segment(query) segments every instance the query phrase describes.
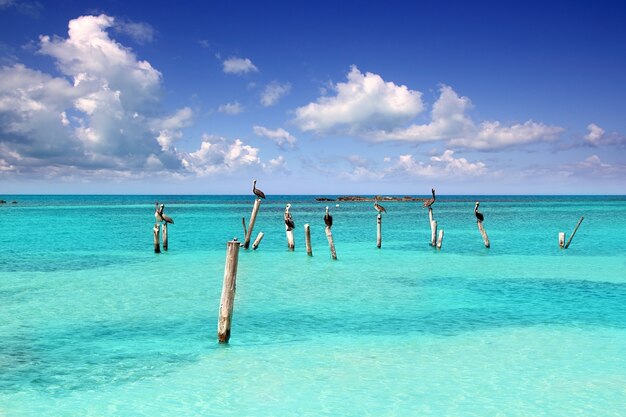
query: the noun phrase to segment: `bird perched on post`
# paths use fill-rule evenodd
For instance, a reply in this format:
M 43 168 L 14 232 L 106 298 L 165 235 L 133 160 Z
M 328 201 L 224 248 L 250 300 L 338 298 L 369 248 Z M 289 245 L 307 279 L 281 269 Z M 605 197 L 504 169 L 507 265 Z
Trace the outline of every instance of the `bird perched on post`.
M 480 212 L 478 210 L 479 204 L 481 203 L 477 202 L 476 201 L 474 212 L 477 219 L 477 221 L 482 222 L 484 219 L 484 215 Z
M 329 208 L 330 207 L 326 206 L 324 220 L 327 227 L 331 228 L 333 223 L 333 219 L 332 217 L 329 213 Z
M 155 218 L 157 222 L 159 222 L 174 223 L 173 219 L 171 218 L 167 215 L 163 213 L 164 209 L 164 204 L 160 204 L 157 201 L 156 204 Z
M 435 190 L 433 187 L 431 190 L 432 194 L 432 198 L 425 200 L 423 206 L 426 207 L 431 207 L 434 203 L 436 199 L 435 194 Z
M 374 207 L 378 213 L 386 213 L 386 209 L 381 205 L 378 202 L 378 195 L 375 199 Z
M 253 192 L 258 198 L 262 198 L 265 199 L 266 197 L 264 193 L 260 189 L 256 188 L 256 184 L 257 180 L 255 178 L 253 181 Z
M 287 227 L 287 231 L 294 230 L 292 229 L 296 226 L 289 211 L 291 204 L 287 204 L 286 207 L 284 215 L 284 220 Z

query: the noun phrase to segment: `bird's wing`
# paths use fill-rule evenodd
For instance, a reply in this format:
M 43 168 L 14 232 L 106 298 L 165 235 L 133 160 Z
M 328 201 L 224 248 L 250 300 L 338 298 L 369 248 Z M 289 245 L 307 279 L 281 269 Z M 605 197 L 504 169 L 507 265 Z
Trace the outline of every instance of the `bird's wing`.
M 173 219 L 169 217 L 169 216 L 165 214 L 161 214 L 162 219 L 166 222 L 168 223 L 172 223 L 172 224 L 174 223 Z

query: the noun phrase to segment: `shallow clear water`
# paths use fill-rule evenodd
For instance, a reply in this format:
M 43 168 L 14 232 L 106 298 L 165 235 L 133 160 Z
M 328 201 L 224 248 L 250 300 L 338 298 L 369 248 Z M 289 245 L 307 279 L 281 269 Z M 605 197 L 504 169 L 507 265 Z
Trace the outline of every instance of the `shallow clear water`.
M 435 218 L 445 231 L 442 251 L 431 248 L 427 213 L 418 202 L 386 202 L 382 249 L 376 249 L 376 213 L 370 203 L 318 203 L 313 196 L 271 196 L 262 204 L 253 235 L 262 230 L 266 234 L 257 251 L 241 249 L 231 341 L 227 346 L 216 343 L 216 328 L 227 241 L 236 236 L 243 241 L 241 218 L 250 216 L 252 196 L 0 196 L 19 203 L 0 207 L 0 416 L 165 416 L 178 415 L 287 416 L 623 416 L 626 397 L 626 197 L 588 197 L 498 196 L 480 197 L 491 248 L 485 249 L 473 216 L 473 196 L 441 196 L 434 207 Z M 155 200 L 166 202 L 166 211 L 176 222 L 169 229 L 170 251 L 157 255 L 151 250 Z M 296 251 L 287 251 L 282 214 L 288 201 L 296 224 Z M 331 261 L 323 226 L 324 206 L 330 204 L 338 261 Z M 569 249 L 558 249 L 558 231 L 570 233 L 581 215 L 586 216 Z M 313 258 L 305 255 L 303 224 L 311 223 Z

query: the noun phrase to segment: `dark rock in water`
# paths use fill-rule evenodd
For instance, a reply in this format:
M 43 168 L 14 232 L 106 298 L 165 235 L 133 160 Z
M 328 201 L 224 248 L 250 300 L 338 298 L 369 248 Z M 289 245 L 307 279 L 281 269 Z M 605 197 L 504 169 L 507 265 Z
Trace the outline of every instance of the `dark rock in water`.
M 17 204 L 17 201 L 12 201 L 12 204 Z
M 0 204 L 5 204 L 8 203 L 4 200 L 0 200 Z
M 315 201 L 322 201 L 331 202 L 336 200 L 334 199 L 322 197 L 319 197 L 315 199 L 317 200 Z

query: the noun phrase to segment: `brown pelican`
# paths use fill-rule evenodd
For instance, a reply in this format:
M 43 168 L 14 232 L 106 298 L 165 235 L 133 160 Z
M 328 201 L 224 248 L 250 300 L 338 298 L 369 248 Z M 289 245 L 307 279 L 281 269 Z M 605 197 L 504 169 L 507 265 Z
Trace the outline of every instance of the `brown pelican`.
M 374 207 L 377 211 L 379 213 L 386 213 L 386 209 L 378 203 L 378 197 L 376 197 L 375 200 Z
M 157 222 L 175 223 L 174 222 L 172 218 L 171 218 L 167 215 L 163 213 L 164 208 L 164 204 L 160 204 L 157 201 L 156 204 L 155 218 Z
M 287 227 L 287 231 L 288 231 L 292 230 L 295 226 L 295 224 L 289 211 L 291 204 L 287 204 L 286 207 L 284 215 L 284 220 Z
M 329 208 L 330 207 L 326 206 L 325 211 L 326 209 L 324 219 L 326 226 L 330 228 L 332 226 L 333 220 L 332 216 L 329 213 Z
M 476 217 L 479 222 L 481 222 L 484 220 L 484 216 L 480 211 L 479 213 L 478 208 L 480 203 L 478 202 L 476 202 L 474 212 Z
M 253 192 L 257 197 L 265 199 L 266 197 L 262 190 L 256 188 L 256 185 L 257 179 L 253 180 Z
M 423 206 L 426 207 L 431 207 L 435 201 L 436 200 L 435 193 L 435 189 L 433 188 L 431 189 L 432 193 L 432 198 L 425 200 Z

